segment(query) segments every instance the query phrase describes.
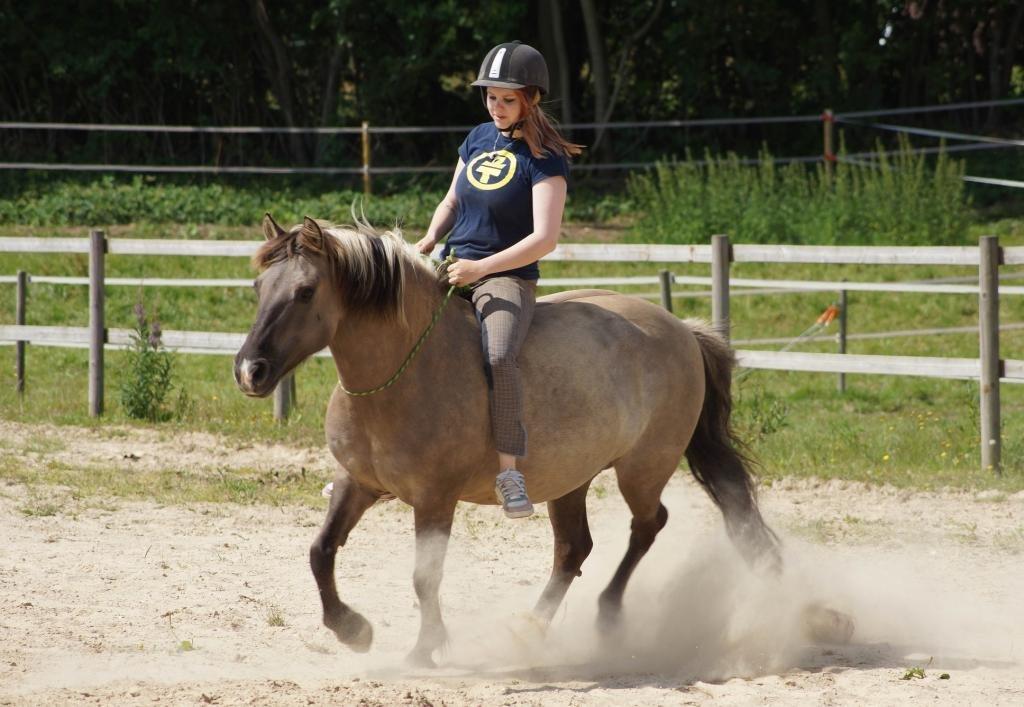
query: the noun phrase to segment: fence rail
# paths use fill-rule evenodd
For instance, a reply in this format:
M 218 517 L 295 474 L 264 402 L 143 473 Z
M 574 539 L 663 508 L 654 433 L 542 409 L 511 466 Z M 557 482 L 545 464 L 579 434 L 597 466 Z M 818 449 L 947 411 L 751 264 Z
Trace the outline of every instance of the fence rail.
M 748 278 L 733 278 L 730 282 L 733 287 L 752 288 L 752 290 L 732 293 L 733 295 L 804 292 L 849 291 L 936 294 L 979 294 L 978 285 L 945 283 L 913 282 L 879 282 L 792 280 Z M 105 279 L 105 286 L 158 287 L 201 287 L 250 288 L 254 282 L 250 279 L 196 278 L 119 277 Z M 538 287 L 582 287 L 660 285 L 663 279 L 659 276 L 641 276 L 605 277 L 596 276 L 573 278 L 540 278 Z M 28 275 L 29 284 L 89 285 L 89 277 L 61 276 L 36 276 Z M 668 277 L 672 285 L 713 285 L 712 277 L 677 275 L 669 272 Z M 1006 286 L 1000 288 L 1000 295 L 1024 295 L 1024 286 Z M 17 283 L 17 276 L 0 276 L 0 284 Z M 711 296 L 705 292 L 692 293 L 673 292 L 672 297 L 684 297 L 688 295 Z
M 967 246 L 836 246 L 730 245 L 731 262 L 813 264 L 851 264 L 967 266 L 977 266 L 979 262 L 979 249 Z M 712 263 L 712 246 L 706 245 L 637 244 L 590 244 L 560 244 L 545 260 L 553 261 L 688 263 Z M 263 241 L 202 241 L 117 238 L 107 240 L 107 252 L 116 255 L 152 255 L 214 257 L 251 257 Z M 49 253 L 89 253 L 89 238 L 6 237 L 0 239 L 0 252 Z M 1024 247 L 1000 248 L 1002 265 L 1024 265 Z
M 731 245 L 726 236 L 714 236 L 710 245 L 562 244 L 547 259 L 600 262 L 623 261 L 658 263 L 710 263 L 711 277 L 675 277 L 665 271 L 658 277 L 594 278 L 552 278 L 543 284 L 569 286 L 585 284 L 618 285 L 661 284 L 663 304 L 671 310 L 671 284 L 711 284 L 712 321 L 728 338 L 730 286 L 779 287 L 792 290 L 852 290 L 979 294 L 979 359 L 782 352 L 739 350 L 737 354 L 741 366 L 776 370 L 903 375 L 979 380 L 982 425 L 981 457 L 984 468 L 999 468 L 1001 449 L 999 381 L 1024 381 L 1024 361 L 999 359 L 998 269 L 1001 264 L 1024 264 L 1024 247 L 1000 248 L 995 237 L 982 237 L 978 247 L 907 247 Z M 135 239 L 106 239 L 101 231 L 93 231 L 88 239 L 62 238 L 0 238 L 0 252 L 89 253 L 90 323 L 88 327 L 25 327 L 22 308 L 17 324 L 0 326 L 0 342 L 30 343 L 90 347 L 90 414 L 101 415 L 103 407 L 103 349 L 130 345 L 131 331 L 105 328 L 103 292 L 107 284 L 184 286 L 187 281 L 173 279 L 105 278 L 105 254 L 130 255 L 250 257 L 261 242 L 194 241 Z M 730 279 L 731 262 L 978 266 L 978 285 L 899 283 L 812 282 Z M 213 353 L 237 349 L 245 335 L 229 333 L 166 331 L 163 336 L 166 346 L 185 352 Z M 214 280 L 189 281 L 191 286 L 248 286 L 248 280 Z M 1023 287 L 1005 287 L 1004 294 L 1024 294 Z M 66 284 L 82 284 L 81 279 L 65 278 Z M 28 279 L 19 274 L 19 292 Z M 24 372 L 19 368 L 19 386 Z

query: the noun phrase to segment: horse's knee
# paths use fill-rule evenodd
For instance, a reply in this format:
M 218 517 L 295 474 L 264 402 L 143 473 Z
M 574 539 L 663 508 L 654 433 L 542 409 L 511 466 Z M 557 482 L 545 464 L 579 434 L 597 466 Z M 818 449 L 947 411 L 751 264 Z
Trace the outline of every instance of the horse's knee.
M 582 563 L 589 555 L 592 552 L 594 545 L 592 538 L 588 532 L 581 541 L 579 548 L 580 563 Z
M 318 538 L 312 544 L 309 550 L 310 564 L 315 577 L 320 577 L 323 573 L 333 571 L 333 569 L 337 548 L 333 543 L 328 542 L 322 538 Z
M 667 525 L 668 513 L 667 509 L 664 505 L 659 503 L 658 507 L 653 516 L 654 517 L 641 518 L 634 516 L 631 522 L 631 528 L 634 532 L 657 533 Z
M 631 523 L 631 530 L 630 545 L 645 550 L 649 548 L 658 534 L 667 524 L 668 512 L 664 505 L 660 504 L 653 518 L 640 518 L 634 517 Z
M 581 576 L 580 568 L 591 552 L 593 548 L 593 540 L 588 532 L 584 537 L 580 538 L 579 542 L 572 547 L 570 553 L 570 561 L 576 576 Z

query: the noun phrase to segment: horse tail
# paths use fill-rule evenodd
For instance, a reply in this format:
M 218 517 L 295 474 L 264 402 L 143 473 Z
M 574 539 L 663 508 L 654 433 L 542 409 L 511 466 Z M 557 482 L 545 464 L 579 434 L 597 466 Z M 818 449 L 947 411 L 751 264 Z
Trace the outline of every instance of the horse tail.
M 732 408 L 731 380 L 736 361 L 734 353 L 727 342 L 706 322 L 686 319 L 685 323 L 697 339 L 703 360 L 705 375 L 705 394 L 699 419 L 685 455 L 693 475 L 723 513 L 728 535 L 750 565 L 766 562 L 776 572 L 782 569 L 778 537 L 764 522 L 758 507 L 752 460 L 741 450 L 743 445 L 734 434 L 730 420 Z

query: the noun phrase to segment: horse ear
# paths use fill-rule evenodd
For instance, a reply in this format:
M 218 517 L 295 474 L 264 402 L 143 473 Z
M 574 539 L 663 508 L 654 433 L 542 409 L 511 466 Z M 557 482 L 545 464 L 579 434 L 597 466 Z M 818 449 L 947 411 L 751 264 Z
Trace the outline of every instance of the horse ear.
M 267 241 L 283 236 L 285 232 L 269 213 L 265 213 L 265 214 L 262 224 L 263 233 Z
M 312 218 L 305 216 L 303 222 L 303 233 L 308 236 L 318 249 L 323 249 L 324 241 L 324 234 L 319 224 Z

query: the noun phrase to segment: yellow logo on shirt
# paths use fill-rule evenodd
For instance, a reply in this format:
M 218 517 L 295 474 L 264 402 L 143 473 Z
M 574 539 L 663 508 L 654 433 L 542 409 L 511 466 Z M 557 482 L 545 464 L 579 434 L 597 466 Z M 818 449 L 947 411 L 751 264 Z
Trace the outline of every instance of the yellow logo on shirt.
M 467 178 L 471 185 L 482 190 L 491 190 L 498 189 L 506 185 L 512 178 L 516 172 L 517 160 L 515 154 L 503 149 L 498 151 L 485 152 L 472 159 L 467 168 Z

